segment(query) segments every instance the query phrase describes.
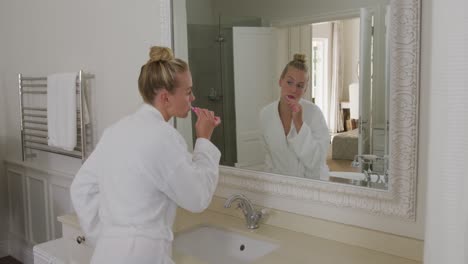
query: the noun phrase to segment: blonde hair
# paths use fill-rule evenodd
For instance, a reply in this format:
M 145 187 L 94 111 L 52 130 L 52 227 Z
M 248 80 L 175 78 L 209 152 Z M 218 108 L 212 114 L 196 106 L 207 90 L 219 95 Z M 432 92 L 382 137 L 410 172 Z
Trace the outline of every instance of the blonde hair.
M 301 70 L 308 74 L 309 69 L 306 63 L 306 55 L 304 54 L 297 53 L 293 55 L 293 60 L 288 63 L 284 68 L 281 75 L 281 79 L 284 78 L 285 75 L 290 67 L 300 70 Z
M 150 48 L 149 57 L 150 57 L 147 63 L 141 67 L 140 75 L 138 81 L 139 91 L 143 99 L 147 103 L 152 103 L 157 92 L 162 89 L 166 89 L 169 93 L 174 93 L 174 90 L 177 85 L 176 80 L 176 74 L 184 72 L 189 69 L 188 64 L 182 60 L 174 57 L 173 53 L 170 48 L 164 47 L 154 46 Z

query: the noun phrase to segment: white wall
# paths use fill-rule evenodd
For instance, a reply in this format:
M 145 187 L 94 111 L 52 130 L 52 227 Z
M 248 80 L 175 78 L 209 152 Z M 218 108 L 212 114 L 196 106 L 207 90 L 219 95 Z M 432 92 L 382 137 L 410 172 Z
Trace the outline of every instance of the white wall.
M 425 87 L 425 96 L 429 102 L 429 108 L 421 109 L 422 112 L 428 111 L 432 121 L 425 124 L 429 132 L 425 142 L 427 153 L 428 194 L 427 199 L 426 234 L 424 263 L 429 264 L 447 263 L 460 264 L 468 264 L 468 182 L 466 166 L 468 155 L 468 141 L 466 135 L 468 128 L 468 109 L 466 105 L 468 100 L 468 27 L 467 0 L 461 0 L 439 1 L 434 0 L 423 3 L 428 5 L 433 17 L 426 22 L 431 25 L 432 35 L 428 37 L 432 44 L 430 55 L 426 62 L 432 66 L 428 69 L 431 73 L 430 87 Z
M 4 77 L 5 91 L 2 95 L 7 101 L 3 106 L 7 114 L 6 122 L 7 152 L 7 159 L 19 160 L 21 156 L 17 83 L 17 73 L 32 76 L 44 76 L 50 73 L 84 70 L 97 76 L 91 86 L 92 106 L 94 110 L 92 114 L 95 127 L 96 142 L 105 128 L 117 120 L 137 109 L 141 102 L 137 84 L 140 68 L 147 60 L 150 46 L 160 43 L 160 2 L 156 0 L 146 0 L 135 3 L 122 0 L 114 1 L 108 0 L 92 1 L 50 0 L 40 1 L 0 1 L 0 31 L 4 56 L 2 60 L 3 69 L 0 76 Z M 42 166 L 72 173 L 78 169 L 81 164 L 79 160 L 52 155 L 42 155 L 35 162 Z
M 3 165 L 3 158 L 5 155 L 5 146 L 6 124 L 6 96 L 3 96 L 5 93 L 4 79 L 2 74 L 3 70 L 3 65 L 0 64 L 0 257 L 5 254 L 5 247 L 6 243 L 3 242 L 7 240 L 8 221 L 7 196 L 7 183 L 5 175 L 5 169 Z M 3 49 L 0 49 L 0 62 L 3 61 L 4 56 Z

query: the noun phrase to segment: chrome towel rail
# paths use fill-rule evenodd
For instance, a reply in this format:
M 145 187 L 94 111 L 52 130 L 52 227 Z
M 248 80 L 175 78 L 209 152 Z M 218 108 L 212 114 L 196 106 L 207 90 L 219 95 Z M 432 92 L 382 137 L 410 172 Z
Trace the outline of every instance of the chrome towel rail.
M 18 75 L 19 100 L 21 120 L 20 124 L 22 149 L 22 157 L 23 161 L 29 158 L 37 157 L 31 150 L 37 150 L 76 158 L 80 158 L 83 162 L 89 153 L 88 150 L 92 144 L 91 121 L 88 125 L 84 123 L 84 115 L 83 110 L 86 104 L 90 106 L 85 92 L 88 82 L 86 81 L 95 77 L 91 74 L 87 74 L 80 70 L 77 75 L 76 82 L 77 104 L 77 115 L 76 119 L 77 125 L 77 144 L 73 151 L 69 151 L 49 146 L 47 140 L 47 106 L 27 105 L 33 101 L 32 97 L 47 95 L 47 77 L 26 77 L 21 74 Z

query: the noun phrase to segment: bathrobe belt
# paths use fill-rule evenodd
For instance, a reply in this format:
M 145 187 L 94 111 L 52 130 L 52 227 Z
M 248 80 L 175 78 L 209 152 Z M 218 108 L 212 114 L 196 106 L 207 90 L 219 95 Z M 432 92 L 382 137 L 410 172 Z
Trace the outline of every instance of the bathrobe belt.
M 117 226 L 107 226 L 103 227 L 101 235 L 108 238 L 111 237 L 124 237 L 139 236 L 146 237 L 151 239 L 160 240 L 165 240 L 169 242 L 173 240 L 173 233 L 170 228 L 158 227 L 150 227 L 128 226 Z

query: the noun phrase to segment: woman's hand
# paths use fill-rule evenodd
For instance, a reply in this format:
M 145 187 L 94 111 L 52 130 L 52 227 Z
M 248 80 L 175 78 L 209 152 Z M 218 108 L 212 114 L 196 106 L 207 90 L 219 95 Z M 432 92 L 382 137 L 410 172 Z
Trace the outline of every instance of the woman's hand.
M 286 97 L 286 102 L 292 113 L 292 119 L 295 127 L 298 133 L 299 133 L 303 123 L 303 114 L 302 107 L 300 103 L 294 99 L 287 96 Z
M 218 117 L 214 115 L 214 112 L 206 109 L 200 108 L 193 108 L 193 110 L 197 116 L 197 120 L 195 124 L 195 127 L 197 138 L 205 138 L 209 140 L 210 140 L 213 131 L 215 127 L 219 125 L 221 123 L 221 119 Z

